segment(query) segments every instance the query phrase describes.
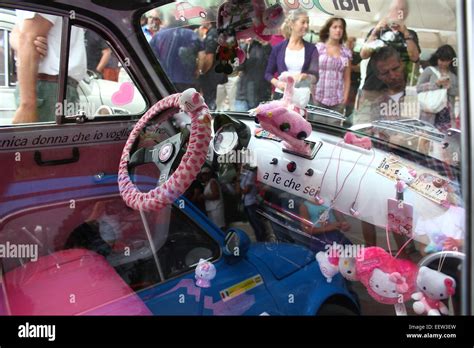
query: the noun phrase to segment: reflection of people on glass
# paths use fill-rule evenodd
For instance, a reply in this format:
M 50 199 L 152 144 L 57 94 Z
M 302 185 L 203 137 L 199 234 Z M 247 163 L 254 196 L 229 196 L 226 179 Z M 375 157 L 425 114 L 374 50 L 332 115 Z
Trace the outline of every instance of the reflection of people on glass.
M 258 215 L 257 210 L 258 205 L 257 200 L 256 172 L 257 168 L 249 165 L 243 165 L 241 170 L 240 177 L 240 186 L 245 213 L 254 231 L 257 241 L 266 241 L 266 234 L 265 229 Z
M 311 249 L 317 252 L 326 250 L 325 246 L 334 242 L 338 244 L 345 245 L 352 244 L 349 239 L 347 239 L 341 231 L 346 232 L 350 232 L 351 226 L 345 220 L 342 214 L 334 209 L 328 210 L 328 206 L 318 205 L 306 200 L 299 206 L 299 213 L 300 217 L 313 224 L 312 227 L 305 223 L 302 224 L 303 231 L 315 237 L 311 242 Z M 327 214 L 327 221 L 321 221 L 323 214 Z
M 201 171 L 201 178 L 203 182 L 204 187 L 204 191 L 203 195 L 205 202 L 205 206 L 208 217 L 220 228 L 224 228 L 226 223 L 225 224 L 224 205 L 223 196 L 218 182 L 213 176 L 212 171 L 210 167 L 205 166 Z
M 388 120 L 398 120 L 402 118 L 412 118 L 409 114 L 409 104 L 406 103 L 406 79 L 404 69 L 404 65 L 399 53 L 394 48 L 387 46 L 378 50 L 371 58 L 376 76 L 384 84 L 385 88 L 373 94 L 371 98 L 365 98 L 361 103 L 358 110 L 354 113 L 353 124 L 369 123 L 375 120 L 385 119 Z
M 354 50 L 358 40 L 354 37 L 349 37 L 346 44 L 347 48 L 351 51 L 352 56 L 351 65 L 351 82 L 350 86 L 349 99 L 346 105 L 346 115 L 347 117 L 351 115 L 356 107 L 355 103 L 356 103 L 357 96 L 359 89 L 361 78 L 361 60 L 360 52 Z
M 179 27 L 180 23 L 176 21 L 175 17 L 171 15 L 167 18 L 166 27 L 158 32 L 150 41 L 150 45 L 167 75 L 179 91 L 181 92 L 189 88 L 196 88 L 196 78 L 198 74 L 197 58 L 199 53 L 203 51 L 202 44 L 197 34 L 192 30 L 187 28 Z
M 320 42 L 316 46 L 319 53 L 319 71 L 320 77 L 317 84 L 314 98 L 317 105 L 325 108 L 334 110 L 342 114 L 348 102 L 351 82 L 351 66 L 352 52 L 343 44 L 347 40 L 346 23 L 344 19 L 335 17 L 329 19 L 325 24 L 320 31 Z
M 240 111 L 245 112 L 258 106 L 263 101 L 269 100 L 271 92 L 270 85 L 264 78 L 265 70 L 265 65 L 261 63 L 267 61 L 271 51 L 270 45 L 257 39 L 249 39 L 242 47 L 246 54 L 246 60 L 237 69 L 240 73 L 240 77 L 236 101 L 234 111 Z
M 454 120 L 454 113 L 455 99 L 459 92 L 458 85 L 457 70 L 455 66 L 456 52 L 450 45 L 443 45 L 437 49 L 430 59 L 430 66 L 425 69 L 419 78 L 418 83 L 418 92 L 442 89 L 447 89 L 448 100 L 447 107 L 435 114 L 421 110 L 420 118 L 425 120 L 431 123 L 441 131 L 446 132 L 450 129 Z
M 144 25 L 142 26 L 142 30 L 144 34 L 147 41 L 150 42 L 153 37 L 160 29 L 161 23 L 160 14 L 158 10 L 154 9 L 149 11 L 145 14 L 146 21 Z
M 416 221 L 415 230 L 415 240 L 419 243 L 418 248 L 422 254 L 437 252 L 444 250 L 461 251 L 464 243 L 464 232 L 465 228 L 464 224 L 465 214 L 465 209 L 459 206 L 451 205 L 447 211 L 441 215 L 434 217 L 425 218 L 421 217 Z
M 309 29 L 309 19 L 308 14 L 305 10 L 297 9 L 289 12 L 282 27 L 286 40 L 273 47 L 270 55 L 265 73 L 265 79 L 270 82 L 275 88 L 274 99 L 281 99 L 286 86 L 285 82 L 279 80 L 278 78 L 283 72 L 287 72 L 295 77 L 296 87 L 304 86 L 309 87 L 313 86 L 318 82 L 319 58 L 318 51 L 314 45 L 302 39 Z
M 87 58 L 87 65 L 88 69 L 98 74 L 101 78 L 105 68 L 109 62 L 111 58 L 112 52 L 106 41 L 96 33 L 93 31 L 88 29 L 85 33 L 86 44 Z
M 393 47 L 400 55 L 401 59 L 404 64 L 405 73 L 409 78 L 410 85 L 416 84 L 417 66 L 421 51 L 418 41 L 418 37 L 416 32 L 407 28 L 405 24 L 405 20 L 409 14 L 409 6 L 406 0 L 392 0 L 388 15 L 381 20 L 369 33 L 366 42 L 363 47 L 360 54 L 362 59 L 367 59 L 372 57 L 378 47 L 387 46 Z M 362 87 L 363 92 L 361 98 L 363 99 L 365 95 L 370 95 L 372 91 L 377 91 L 386 87 L 383 81 L 379 79 L 375 71 L 374 61 L 370 60 L 367 69 L 366 77 Z
M 17 25 L 18 35 L 16 43 L 12 43 L 18 57 L 18 70 L 17 101 L 18 107 L 12 123 L 46 122 L 55 120 L 56 104 L 58 100 L 58 87 L 62 24 L 62 18 L 55 16 L 26 11 L 17 10 Z M 84 30 L 76 27 L 72 27 L 71 34 L 69 57 L 69 65 L 66 98 L 68 103 L 74 104 L 79 102 L 79 96 L 77 90 L 78 82 L 86 76 L 86 54 L 84 40 Z M 42 58 L 37 42 L 37 37 L 46 37 L 48 45 L 46 55 Z

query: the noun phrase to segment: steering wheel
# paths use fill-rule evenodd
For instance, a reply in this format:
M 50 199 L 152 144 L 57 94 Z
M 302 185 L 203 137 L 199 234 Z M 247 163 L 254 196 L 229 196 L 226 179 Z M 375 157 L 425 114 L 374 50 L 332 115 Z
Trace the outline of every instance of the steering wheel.
M 119 166 L 118 177 L 119 191 L 126 205 L 135 210 L 142 210 L 147 212 L 159 210 L 167 205 L 172 204 L 176 198 L 183 194 L 194 180 L 205 162 L 211 137 L 211 118 L 208 108 L 200 94 L 194 89 L 189 89 L 181 93 L 171 95 L 163 99 L 150 108 L 136 124 L 129 136 L 123 150 Z M 186 141 L 180 133 L 150 148 L 143 148 L 137 151 L 131 156 L 130 152 L 137 138 L 149 121 L 162 112 L 172 108 L 180 108 L 191 116 L 191 125 L 190 140 L 179 165 L 171 176 L 168 176 L 178 155 L 180 149 L 184 148 Z M 131 180 L 129 171 L 135 167 L 148 163 L 154 163 L 160 171 L 160 179 L 156 188 L 146 193 L 140 191 Z M 168 112 L 169 116 L 159 121 L 161 124 L 174 114 Z

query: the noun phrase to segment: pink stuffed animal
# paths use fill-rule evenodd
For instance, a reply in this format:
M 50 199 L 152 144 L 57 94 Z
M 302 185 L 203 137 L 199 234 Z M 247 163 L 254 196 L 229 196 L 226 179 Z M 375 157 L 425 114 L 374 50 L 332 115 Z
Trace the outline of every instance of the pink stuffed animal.
M 356 273 L 358 278 L 364 285 L 367 289 L 369 294 L 376 300 L 381 303 L 388 304 L 395 304 L 408 301 L 415 290 L 415 281 L 417 270 L 417 266 L 409 260 L 396 259 L 382 248 L 376 247 L 364 248 L 362 255 L 356 259 Z
M 340 271 L 338 266 L 339 262 L 339 258 L 330 256 L 330 253 L 327 251 L 319 251 L 315 257 L 319 265 L 321 272 L 326 279 L 328 283 L 331 283 L 334 276 Z
M 420 291 L 413 294 L 411 299 L 415 300 L 413 306 L 413 310 L 419 315 L 426 313 L 430 316 L 438 316 L 442 314 L 447 315 L 448 313 L 448 307 L 441 301 L 455 294 L 456 283 L 454 279 L 442 273 L 424 266 L 419 269 L 416 281 L 417 286 Z
M 262 0 L 252 0 L 253 5 L 255 13 L 254 22 L 254 30 L 256 35 L 261 39 L 265 41 L 270 41 L 272 35 L 271 31 L 280 27 L 284 20 L 284 13 L 283 8 L 280 4 L 276 4 L 265 9 L 265 2 Z
M 345 143 L 349 144 L 363 148 L 369 151 L 372 147 L 372 143 L 369 137 L 358 137 L 353 133 L 349 132 L 345 135 L 344 139 Z
M 309 145 L 303 141 L 311 134 L 312 130 L 311 124 L 302 117 L 301 113 L 301 106 L 297 106 L 292 103 L 294 91 L 294 78 L 290 76 L 285 76 L 284 79 L 287 83 L 284 94 L 283 99 L 262 104 L 253 112 L 256 118 L 256 122 L 261 124 L 262 128 L 284 140 L 283 147 L 306 154 L 310 152 Z

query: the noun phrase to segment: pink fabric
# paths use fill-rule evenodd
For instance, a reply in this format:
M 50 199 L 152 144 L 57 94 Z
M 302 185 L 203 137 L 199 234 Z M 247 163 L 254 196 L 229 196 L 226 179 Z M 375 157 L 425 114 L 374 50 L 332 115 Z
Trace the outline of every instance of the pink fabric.
M 188 188 L 199 172 L 205 161 L 211 137 L 211 119 L 208 108 L 197 92 L 193 94 L 191 89 L 187 91 L 169 96 L 155 104 L 137 123 L 131 133 L 123 150 L 118 173 L 119 190 L 126 204 L 133 209 L 147 211 L 156 211 L 172 203 Z M 191 130 L 189 144 L 180 164 L 174 173 L 160 186 L 146 193 L 140 192 L 130 178 L 127 166 L 131 148 L 143 128 L 158 114 L 168 109 L 179 107 L 189 113 L 191 117 Z M 182 96 L 190 97 L 182 101 Z M 159 121 L 164 123 L 166 117 Z
M 283 99 L 261 104 L 255 109 L 256 116 L 263 129 L 271 133 L 284 140 L 283 147 L 303 153 L 310 153 L 309 145 L 304 142 L 304 139 L 298 139 L 299 134 L 306 133 L 305 138 L 310 137 L 312 130 L 311 124 L 301 116 L 299 108 L 290 103 L 293 95 L 295 82 L 293 78 L 289 76 L 286 77 L 287 85 L 284 94 Z M 290 125 L 288 130 L 283 132 L 280 127 L 285 124 Z
M 366 137 L 359 137 L 354 134 L 355 133 L 347 132 L 344 137 L 344 141 L 348 144 L 349 144 L 363 148 L 369 151 L 372 147 L 372 143 L 370 138 Z
M 395 258 L 383 249 L 378 247 L 370 247 L 364 249 L 362 255 L 356 259 L 356 272 L 357 276 L 367 289 L 369 294 L 376 300 L 381 303 L 388 304 L 395 304 L 399 302 L 399 297 L 391 297 L 382 296 L 372 289 L 370 285 L 370 278 L 376 268 L 389 275 L 389 280 L 395 284 L 398 294 L 402 296 L 404 302 L 410 300 L 412 295 L 416 289 L 416 279 L 418 268 L 413 262 L 406 260 Z
M 19 267 L 5 274 L 5 282 L 12 315 L 75 315 L 79 314 L 94 315 L 151 315 L 150 311 L 141 300 L 108 263 L 104 257 L 88 250 L 82 249 L 70 249 L 60 251 L 44 257 L 40 257 L 36 262 L 30 262 L 23 267 Z
M 316 87 L 315 100 L 320 103 L 329 106 L 335 106 L 343 103 L 344 97 L 344 70 L 348 65 L 352 58 L 352 54 L 350 50 L 343 46 L 341 49 L 341 56 L 336 58 L 328 56 L 327 51 L 326 44 L 322 43 L 318 43 L 316 46 L 319 53 L 319 79 Z

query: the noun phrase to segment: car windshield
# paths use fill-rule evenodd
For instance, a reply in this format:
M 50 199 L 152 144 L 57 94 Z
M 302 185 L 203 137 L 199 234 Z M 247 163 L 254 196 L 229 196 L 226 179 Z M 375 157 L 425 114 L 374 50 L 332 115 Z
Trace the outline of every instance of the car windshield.
M 417 1 L 335 1 L 318 2 L 294 1 L 268 1 L 260 8 L 247 0 L 218 11 L 224 1 L 193 1 L 169 3 L 152 11 L 161 18 L 161 25 L 142 21 L 143 31 L 152 30 L 153 36 L 148 42 L 168 77 L 178 91 L 193 87 L 202 93 L 210 109 L 217 111 L 247 112 L 265 101 L 282 98 L 285 90 L 287 74 L 295 78 L 294 104 L 307 107 L 307 119 L 314 125 L 341 131 L 350 130 L 381 140 L 390 146 L 404 149 L 438 161 L 449 167 L 460 167 L 459 143 L 460 115 L 457 70 L 456 0 L 437 0 L 424 7 Z

